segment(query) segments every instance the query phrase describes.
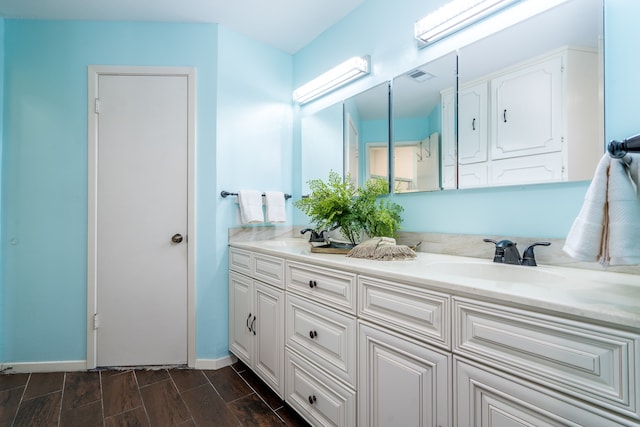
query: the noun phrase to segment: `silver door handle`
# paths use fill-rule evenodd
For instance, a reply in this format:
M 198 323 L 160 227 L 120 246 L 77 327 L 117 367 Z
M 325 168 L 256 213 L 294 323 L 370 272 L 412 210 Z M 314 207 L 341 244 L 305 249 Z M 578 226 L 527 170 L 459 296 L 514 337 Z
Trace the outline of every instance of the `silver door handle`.
M 178 233 L 179 234 L 175 234 L 171 237 L 171 241 L 176 244 L 180 243 L 183 241 L 183 237 L 182 235 Z

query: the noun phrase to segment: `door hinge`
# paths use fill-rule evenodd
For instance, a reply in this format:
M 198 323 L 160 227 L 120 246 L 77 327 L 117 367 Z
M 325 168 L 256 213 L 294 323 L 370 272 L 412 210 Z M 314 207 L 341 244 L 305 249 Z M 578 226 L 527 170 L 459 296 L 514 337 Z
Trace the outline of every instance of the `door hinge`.
M 93 329 L 95 330 L 99 328 L 100 326 L 100 321 L 99 316 L 96 312 L 93 317 Z
M 99 114 L 100 112 L 100 102 L 99 98 L 95 98 L 95 102 L 94 109 L 96 114 Z

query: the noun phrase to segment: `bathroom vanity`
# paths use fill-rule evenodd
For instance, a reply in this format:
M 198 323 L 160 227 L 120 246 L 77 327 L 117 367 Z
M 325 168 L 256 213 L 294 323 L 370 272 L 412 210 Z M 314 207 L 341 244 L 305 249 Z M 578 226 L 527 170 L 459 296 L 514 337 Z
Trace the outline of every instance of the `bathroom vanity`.
M 488 260 L 419 252 L 416 260 L 374 261 L 310 252 L 308 243 L 299 239 L 231 243 L 229 255 L 230 350 L 268 384 L 283 399 L 313 425 L 350 426 L 504 426 L 531 425 L 640 426 L 640 277 L 636 275 L 545 266 L 531 267 L 495 264 Z

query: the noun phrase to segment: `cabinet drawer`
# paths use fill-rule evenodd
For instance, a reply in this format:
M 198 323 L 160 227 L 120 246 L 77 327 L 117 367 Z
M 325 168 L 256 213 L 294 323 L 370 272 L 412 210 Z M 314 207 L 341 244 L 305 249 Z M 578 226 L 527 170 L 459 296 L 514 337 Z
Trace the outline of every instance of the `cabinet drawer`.
M 342 313 L 305 300 L 299 297 L 289 294 L 286 303 L 286 327 L 287 345 L 308 358 L 339 378 L 354 386 L 356 378 L 356 322 L 354 317 Z
M 257 253 L 253 253 L 253 276 L 257 279 L 284 289 L 284 267 L 285 263 L 283 259 L 281 258 L 271 256 Z
M 355 315 L 355 299 L 356 293 L 355 278 L 355 274 L 340 272 L 320 267 L 294 262 L 287 262 L 287 289 L 300 293 L 314 300 L 325 303 L 333 307 L 345 309 Z
M 638 426 L 637 422 L 608 413 L 581 401 L 536 385 L 532 383 L 474 362 L 454 357 L 454 394 L 455 398 L 454 425 L 458 427 L 493 426 L 537 426 L 541 427 L 564 426 L 615 427 L 626 426 Z
M 252 269 L 251 252 L 245 250 L 234 248 L 229 248 L 229 268 L 234 271 L 248 275 L 251 275 Z
M 286 384 L 285 391 L 287 403 L 297 410 L 305 419 L 315 426 L 356 426 L 356 403 L 355 392 L 330 377 L 298 355 L 287 349 L 286 354 Z
M 387 325 L 401 329 L 411 337 L 423 340 L 446 349 L 450 349 L 450 301 L 447 295 L 429 291 L 413 286 L 389 282 L 363 276 L 359 276 L 358 281 L 359 299 L 360 303 L 358 313 L 360 317 L 382 322 Z
M 625 415 L 639 419 L 640 398 L 637 388 L 637 379 L 639 364 L 637 350 L 640 346 L 640 335 L 599 326 L 492 304 L 454 298 L 454 352 L 472 358 L 480 359 L 489 364 L 567 394 L 598 404 Z

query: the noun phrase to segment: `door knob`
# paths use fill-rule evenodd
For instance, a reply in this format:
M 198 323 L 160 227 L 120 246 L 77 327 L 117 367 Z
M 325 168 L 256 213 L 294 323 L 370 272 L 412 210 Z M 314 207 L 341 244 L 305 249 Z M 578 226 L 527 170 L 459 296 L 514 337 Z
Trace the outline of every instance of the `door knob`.
M 178 233 L 179 234 L 174 234 L 171 238 L 171 240 L 172 242 L 178 244 L 176 243 L 180 243 L 183 241 L 183 237 L 182 235 Z

